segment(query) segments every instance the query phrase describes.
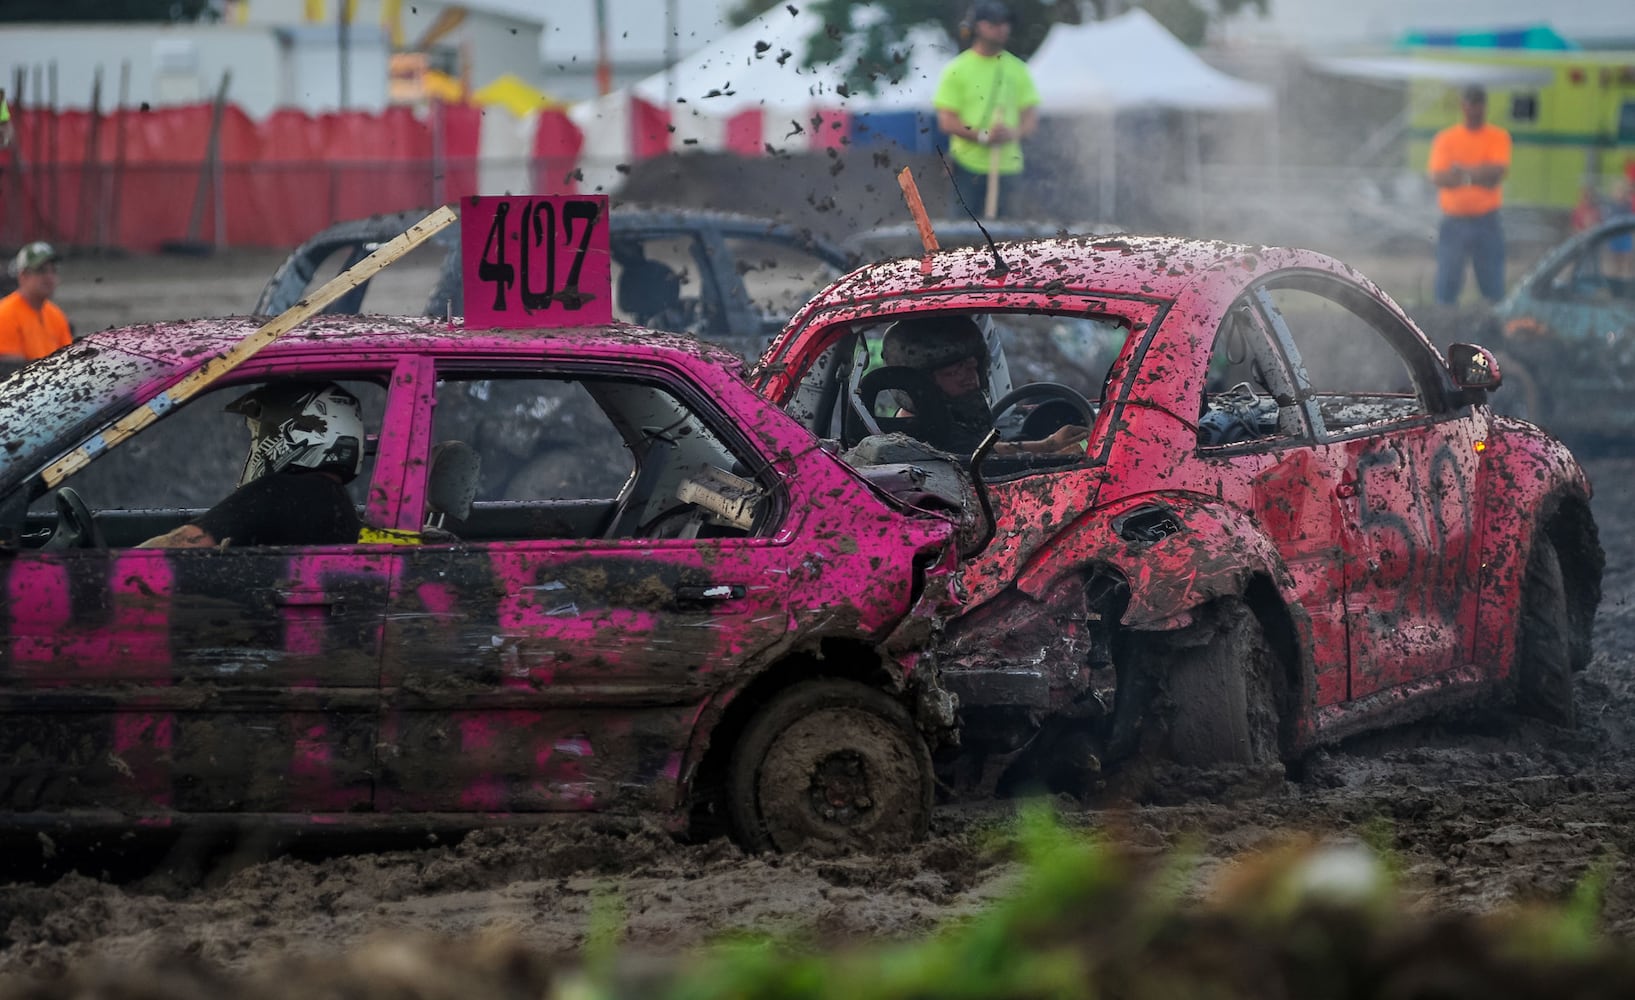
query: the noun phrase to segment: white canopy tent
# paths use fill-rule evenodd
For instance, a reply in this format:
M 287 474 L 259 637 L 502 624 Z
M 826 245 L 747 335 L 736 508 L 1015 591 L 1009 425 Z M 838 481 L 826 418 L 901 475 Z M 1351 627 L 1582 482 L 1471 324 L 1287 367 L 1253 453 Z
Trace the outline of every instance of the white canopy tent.
M 1155 20 L 1146 10 L 1137 8 L 1107 20 L 1054 25 L 1028 64 L 1041 96 L 1041 111 L 1048 114 L 1105 116 L 1110 136 L 1118 112 L 1144 109 L 1182 111 L 1194 199 L 1201 198 L 1201 144 L 1198 114 L 1245 112 L 1269 115 L 1274 105 L 1273 93 L 1266 87 L 1230 76 L 1212 67 Z M 1102 214 L 1112 217 L 1117 164 L 1113 142 L 1100 143 L 1100 197 Z
M 1553 82 L 1555 74 L 1553 68 L 1529 67 L 1481 62 L 1446 60 L 1399 55 L 1374 56 L 1334 56 L 1313 58 L 1310 63 L 1316 68 L 1332 75 L 1390 84 L 1405 84 L 1415 80 L 1439 81 L 1454 86 L 1477 84 L 1484 86 L 1539 86 Z
M 671 148 L 719 149 L 724 146 L 728 118 L 748 110 L 764 112 L 766 141 L 777 146 L 790 130 L 790 121 L 809 129 L 813 113 L 870 113 L 929 109 L 942 65 L 955 53 L 941 31 L 927 25 L 911 29 L 904 47 L 906 66 L 899 84 L 882 83 L 875 95 L 852 93 L 844 87 L 848 58 L 807 68 L 803 66 L 809 38 L 823 30 L 823 18 L 805 7 L 779 5 L 718 39 L 715 43 L 626 88 L 575 106 L 569 114 L 585 135 L 586 149 L 609 164 L 630 158 L 633 98 L 665 110 L 669 116 Z M 851 12 L 854 26 L 863 27 L 884 13 L 866 5 Z M 616 179 L 609 167 L 585 170 L 594 183 L 611 185 Z
M 1059 113 L 1112 111 L 1145 107 L 1195 111 L 1268 111 L 1273 105 L 1272 93 L 1264 86 L 1237 79 L 1208 65 L 1144 10 L 1137 8 L 1103 21 L 1054 25 L 1028 64 L 1041 93 L 1041 111 Z

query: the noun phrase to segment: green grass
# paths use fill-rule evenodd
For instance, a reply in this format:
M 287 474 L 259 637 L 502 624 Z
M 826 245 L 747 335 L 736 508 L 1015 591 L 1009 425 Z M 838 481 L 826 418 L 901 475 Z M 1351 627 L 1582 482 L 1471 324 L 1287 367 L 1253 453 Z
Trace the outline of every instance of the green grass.
M 1399 889 L 1388 824 L 1374 824 L 1357 843 L 1337 845 L 1308 841 L 1233 862 L 1198 895 L 1201 871 L 1196 856 L 1184 851 L 1159 859 L 1136 856 L 1093 834 L 1067 829 L 1044 807 L 1027 809 L 1005 833 L 1003 846 L 1025 869 L 1013 893 L 974 917 L 949 924 L 920 940 L 824 950 L 792 938 L 740 937 L 697 952 L 634 991 L 600 944 L 583 978 L 558 994 L 584 1000 L 638 996 L 685 1000 L 870 1000 L 1118 997 L 1133 1000 L 1403 996 L 1573 996 L 1576 984 L 1593 984 L 1607 995 L 1635 995 L 1635 962 L 1599 929 L 1600 902 L 1612 867 L 1601 865 L 1587 873 L 1569 899 L 1554 907 L 1532 907 L 1489 916 L 1413 915 Z M 594 940 L 608 941 L 605 922 Z

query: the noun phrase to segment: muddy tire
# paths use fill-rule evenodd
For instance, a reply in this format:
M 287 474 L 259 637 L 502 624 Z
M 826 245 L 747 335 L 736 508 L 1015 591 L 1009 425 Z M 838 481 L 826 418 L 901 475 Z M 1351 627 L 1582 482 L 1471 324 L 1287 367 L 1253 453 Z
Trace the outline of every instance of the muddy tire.
M 1279 722 L 1273 688 L 1278 661 L 1253 610 L 1237 600 L 1222 603 L 1217 633 L 1208 645 L 1191 655 L 1177 656 L 1168 667 L 1166 686 L 1170 707 L 1166 757 L 1180 764 L 1212 767 L 1222 765 L 1264 766 L 1276 764 L 1280 758 L 1278 739 Z
M 1517 704 L 1519 711 L 1559 725 L 1572 726 L 1575 720 L 1573 685 L 1574 630 L 1569 612 L 1564 580 L 1557 551 L 1548 536 L 1541 531 L 1535 535 L 1524 578 L 1515 666 Z
M 813 680 L 792 687 L 772 699 L 753 720 L 734 749 L 728 770 L 728 806 L 734 834 L 748 850 L 808 851 L 828 855 L 900 848 L 926 835 L 934 787 L 930 753 L 905 706 L 883 692 L 850 680 Z

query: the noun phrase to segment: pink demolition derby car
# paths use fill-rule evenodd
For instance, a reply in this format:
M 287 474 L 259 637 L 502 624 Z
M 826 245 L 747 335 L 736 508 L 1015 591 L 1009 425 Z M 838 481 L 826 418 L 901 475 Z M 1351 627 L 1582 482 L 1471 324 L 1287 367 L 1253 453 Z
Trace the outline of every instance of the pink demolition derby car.
M 923 833 L 934 790 L 929 745 L 953 723 L 953 707 L 920 652 L 953 603 L 959 525 L 949 514 L 910 507 L 845 464 L 747 386 L 737 356 L 684 339 L 621 326 L 563 331 L 466 331 L 433 321 L 357 317 L 317 320 L 273 343 L 224 379 L 47 492 L 42 470 L 138 406 L 170 410 L 167 388 L 254 329 L 252 320 L 195 321 L 100 332 L 0 382 L 0 474 L 6 603 L 0 670 L 0 784 L 6 828 L 223 820 L 392 826 L 537 818 L 552 812 L 621 809 L 725 823 L 752 847 L 885 845 Z M 146 548 L 227 497 L 247 467 L 247 416 L 301 439 L 315 427 L 362 469 L 348 486 L 361 529 L 344 541 L 303 542 L 317 515 L 282 510 L 282 543 Z M 350 395 L 361 409 L 363 441 L 313 418 L 314 408 L 279 417 L 255 387 L 326 384 L 326 416 Z M 248 469 L 264 471 L 281 453 L 262 436 Z
M 998 520 L 995 540 L 961 568 L 969 601 L 942 634 L 943 683 L 958 697 L 962 756 L 946 769 L 955 790 L 983 794 L 1022 776 L 1078 789 L 1110 763 L 1149 759 L 1273 768 L 1315 745 L 1495 691 L 1513 693 L 1523 710 L 1570 722 L 1573 671 L 1586 666 L 1603 565 L 1586 479 L 1568 450 L 1534 426 L 1493 414 L 1486 402 L 1502 376 L 1491 352 L 1454 344 L 1446 362 L 1386 294 L 1347 267 L 1315 252 L 1157 238 L 1054 238 L 949 251 L 861 268 L 833 283 L 798 313 L 751 374 L 756 386 L 815 433 L 867 454 L 964 453 L 993 425 L 1006 439 L 981 466 Z

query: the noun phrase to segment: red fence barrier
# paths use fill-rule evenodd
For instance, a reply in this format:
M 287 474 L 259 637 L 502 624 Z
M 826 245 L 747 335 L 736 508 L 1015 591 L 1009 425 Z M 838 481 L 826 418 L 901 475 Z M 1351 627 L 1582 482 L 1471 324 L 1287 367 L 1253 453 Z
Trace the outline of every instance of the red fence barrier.
M 176 240 L 235 246 L 291 247 L 334 221 L 442 204 L 478 192 L 481 108 L 438 104 L 422 117 L 408 108 L 317 115 L 281 110 L 256 123 L 232 105 L 223 109 L 214 164 L 209 159 L 212 106 L 200 104 L 94 115 L 89 111 L 13 108 L 17 134 L 12 149 L 0 152 L 0 242 L 9 247 L 37 238 L 72 245 L 151 251 Z M 534 152 L 544 190 L 561 190 L 580 143 L 579 131 L 559 111 L 542 114 Z

